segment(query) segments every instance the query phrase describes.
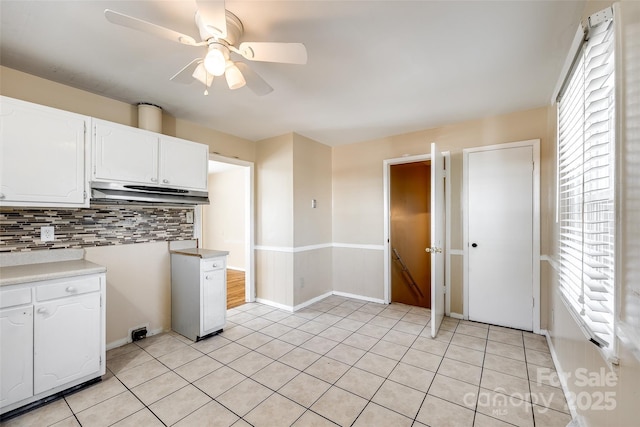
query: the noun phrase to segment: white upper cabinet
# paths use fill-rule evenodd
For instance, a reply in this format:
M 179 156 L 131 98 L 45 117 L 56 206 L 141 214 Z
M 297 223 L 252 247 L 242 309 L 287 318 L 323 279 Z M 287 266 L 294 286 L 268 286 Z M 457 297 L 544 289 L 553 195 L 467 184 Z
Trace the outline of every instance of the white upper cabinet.
M 208 146 L 203 144 L 199 144 L 177 138 L 166 136 L 160 136 L 160 181 L 162 185 L 175 186 L 187 188 L 207 190 L 208 165 Z
M 158 140 L 157 135 L 140 129 L 100 120 L 93 119 L 94 142 L 93 147 L 93 167 L 92 176 L 94 180 L 132 182 L 153 185 L 158 183 Z
M 0 206 L 32 206 L 36 207 L 73 206 L 88 206 L 89 200 L 86 196 L 87 182 L 85 174 L 85 152 L 86 130 L 89 118 L 85 116 L 2 96 L 0 100 Z
M 208 146 L 136 128 L 94 119 L 93 124 L 94 140 L 92 162 L 92 180 L 144 185 L 182 188 L 207 191 Z

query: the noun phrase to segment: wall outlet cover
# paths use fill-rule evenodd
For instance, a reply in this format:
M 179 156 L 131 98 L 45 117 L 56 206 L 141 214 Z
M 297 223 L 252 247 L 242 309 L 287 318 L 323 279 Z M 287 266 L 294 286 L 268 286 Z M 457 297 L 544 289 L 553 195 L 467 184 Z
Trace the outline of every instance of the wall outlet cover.
M 40 234 L 41 241 L 45 242 L 50 241 L 54 241 L 55 239 L 55 230 L 53 226 L 42 226 L 40 232 L 41 230 L 41 236 Z

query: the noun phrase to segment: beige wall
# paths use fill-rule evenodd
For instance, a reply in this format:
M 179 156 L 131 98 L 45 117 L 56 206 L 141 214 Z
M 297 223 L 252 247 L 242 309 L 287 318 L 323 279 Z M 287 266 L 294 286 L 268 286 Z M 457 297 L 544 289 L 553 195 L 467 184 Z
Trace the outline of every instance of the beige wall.
M 293 133 L 294 214 L 294 248 L 318 245 L 327 245 L 332 242 L 331 175 L 331 161 L 332 151 L 330 147 L 299 135 Z M 299 304 L 332 291 L 332 248 L 328 246 L 317 248 L 306 248 L 302 251 L 294 253 L 294 306 Z M 311 203 L 312 199 L 316 199 L 316 208 L 312 208 Z
M 256 152 L 256 186 L 257 190 L 256 213 L 256 277 L 257 297 L 289 307 L 295 306 L 332 290 L 331 244 L 331 148 L 296 134 L 292 133 L 258 142 Z M 311 199 L 317 199 L 317 208 L 311 208 Z M 312 247 L 317 245 L 325 247 Z
M 460 123 L 427 130 L 333 148 L 333 242 L 355 246 L 343 248 L 340 264 L 358 266 L 370 270 L 375 263 L 383 261 L 382 252 L 386 236 L 383 235 L 383 161 L 408 155 L 429 154 L 431 142 L 436 142 L 441 151 L 449 151 L 451 155 L 449 178 L 451 183 L 451 249 L 462 250 L 462 150 L 466 148 L 534 139 L 541 139 L 541 150 L 548 150 L 548 107 Z M 359 282 L 358 276 L 371 273 L 358 268 L 344 268 L 334 271 L 334 290 L 349 292 L 359 291 L 361 295 L 373 298 L 383 298 L 383 279 L 381 275 L 354 290 L 354 283 Z M 461 255 L 453 255 L 451 260 L 452 270 L 451 312 L 462 314 L 462 283 L 463 277 L 462 264 Z M 546 188 L 549 165 L 542 163 L 541 168 L 541 187 Z M 377 249 L 370 248 L 366 245 L 375 245 Z M 542 206 L 543 210 L 548 210 L 548 206 Z
M 245 168 L 239 167 L 227 171 L 209 174 L 208 179 L 210 204 L 202 207 L 202 247 L 206 248 L 230 251 L 227 260 L 227 266 L 234 269 L 245 270 L 245 246 L 246 234 L 245 229 L 246 201 L 245 187 L 246 173 Z

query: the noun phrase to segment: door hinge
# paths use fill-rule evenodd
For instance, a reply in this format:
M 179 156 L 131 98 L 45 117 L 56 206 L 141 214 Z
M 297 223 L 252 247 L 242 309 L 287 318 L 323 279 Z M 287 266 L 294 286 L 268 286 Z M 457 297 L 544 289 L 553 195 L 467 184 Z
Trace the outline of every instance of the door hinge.
M 447 176 L 447 170 L 445 170 L 447 169 L 443 170 L 443 177 L 446 178 Z

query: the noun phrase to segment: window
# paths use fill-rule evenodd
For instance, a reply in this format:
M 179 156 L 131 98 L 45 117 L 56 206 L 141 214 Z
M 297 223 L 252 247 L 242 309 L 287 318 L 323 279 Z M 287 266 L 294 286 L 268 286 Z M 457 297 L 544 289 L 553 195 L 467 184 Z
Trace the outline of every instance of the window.
M 589 28 L 586 41 L 579 51 L 570 74 L 560 94 L 558 105 L 558 204 L 559 236 L 559 271 L 560 289 L 565 303 L 587 336 L 610 356 L 615 357 L 615 196 L 615 167 L 614 39 L 613 20 L 610 12 L 597 15 L 601 22 Z

